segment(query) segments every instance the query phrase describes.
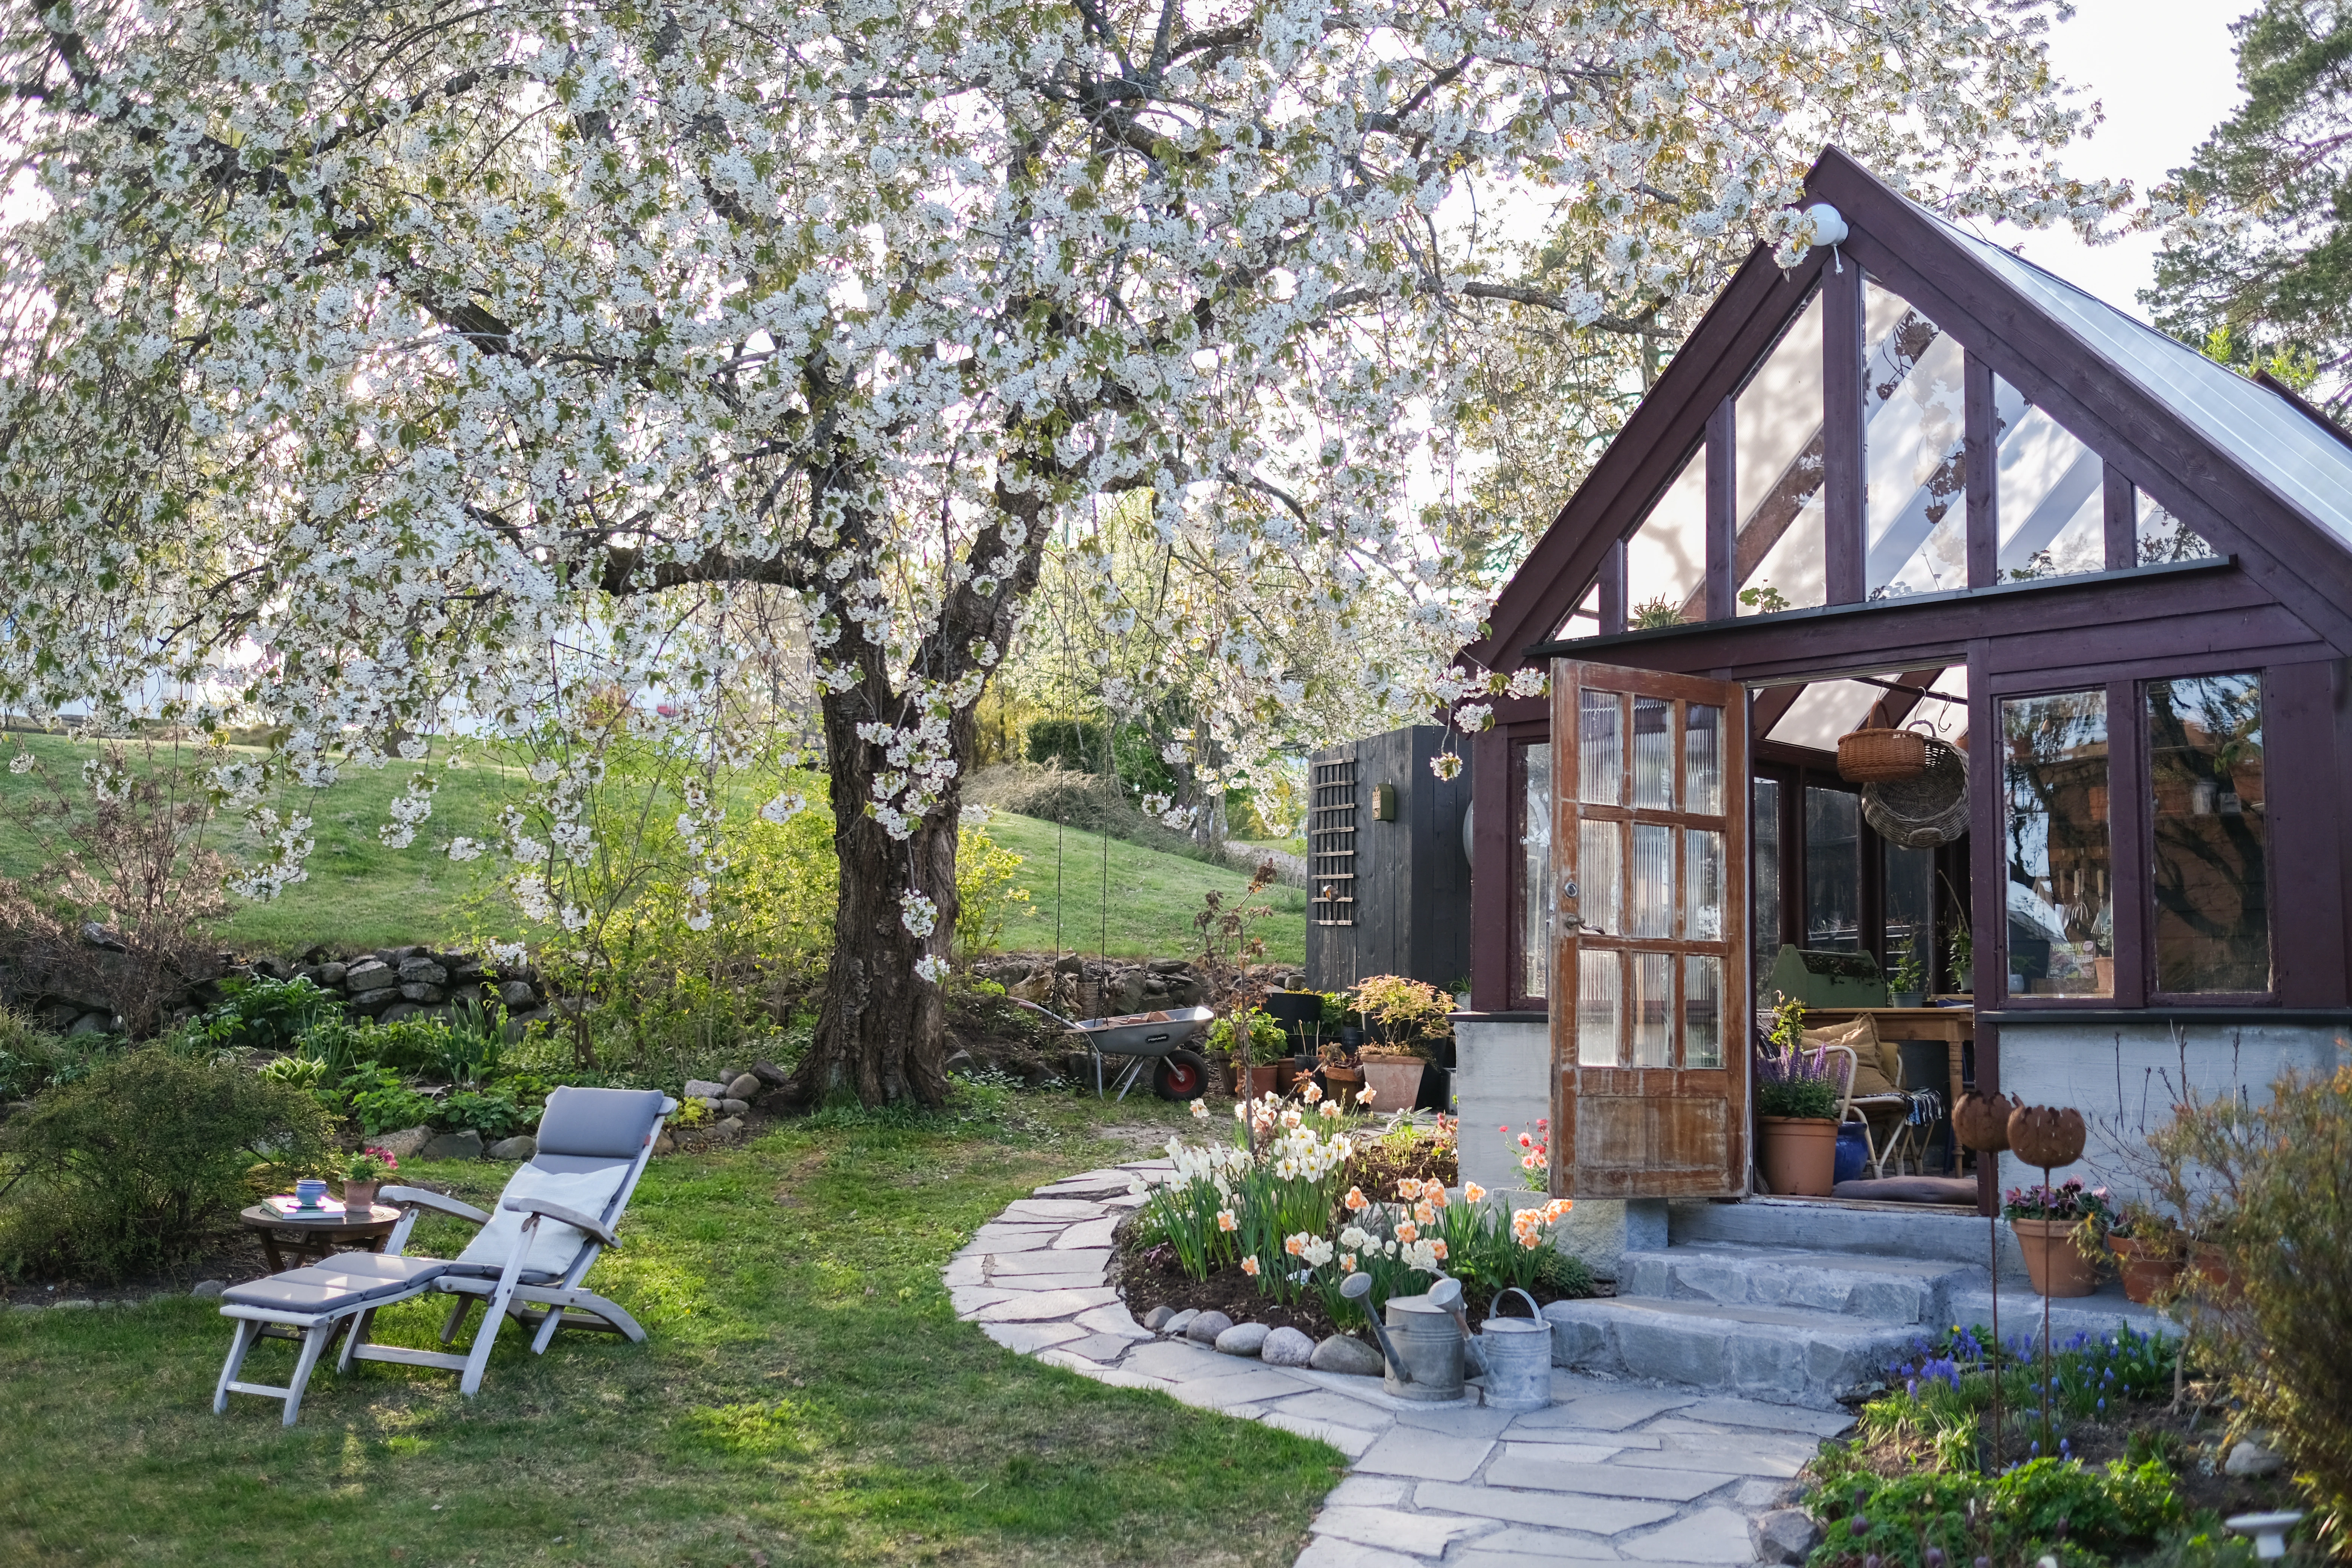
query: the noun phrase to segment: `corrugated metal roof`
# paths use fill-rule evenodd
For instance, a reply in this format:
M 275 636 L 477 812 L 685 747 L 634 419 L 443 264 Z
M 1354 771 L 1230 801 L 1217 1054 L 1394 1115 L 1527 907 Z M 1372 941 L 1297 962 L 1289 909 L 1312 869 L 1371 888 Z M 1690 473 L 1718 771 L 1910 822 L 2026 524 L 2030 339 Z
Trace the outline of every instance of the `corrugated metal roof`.
M 2115 307 L 2000 247 L 1947 223 L 1945 226 L 2034 304 L 2074 331 L 2124 375 L 2168 406 L 2290 503 L 2352 548 L 2352 451 L 2286 401 Z

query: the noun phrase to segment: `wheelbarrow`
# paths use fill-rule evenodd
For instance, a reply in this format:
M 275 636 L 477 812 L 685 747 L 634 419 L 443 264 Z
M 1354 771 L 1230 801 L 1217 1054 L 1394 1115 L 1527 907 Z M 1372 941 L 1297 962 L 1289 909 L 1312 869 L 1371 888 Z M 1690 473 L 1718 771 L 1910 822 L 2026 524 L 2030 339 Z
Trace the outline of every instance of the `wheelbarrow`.
M 1147 1066 L 1153 1068 L 1153 1089 L 1160 1098 L 1170 1100 L 1197 1100 L 1206 1090 L 1210 1073 L 1206 1060 L 1188 1046 L 1206 1030 L 1216 1016 L 1213 1009 L 1202 1006 L 1166 1009 L 1134 1015 L 1071 1021 L 1037 1004 L 1012 997 L 1017 1005 L 1034 1010 L 1083 1038 L 1094 1064 L 1098 1099 L 1105 1094 L 1105 1058 L 1129 1058 L 1128 1064 L 1117 1079 L 1118 1098 L 1121 1101 Z

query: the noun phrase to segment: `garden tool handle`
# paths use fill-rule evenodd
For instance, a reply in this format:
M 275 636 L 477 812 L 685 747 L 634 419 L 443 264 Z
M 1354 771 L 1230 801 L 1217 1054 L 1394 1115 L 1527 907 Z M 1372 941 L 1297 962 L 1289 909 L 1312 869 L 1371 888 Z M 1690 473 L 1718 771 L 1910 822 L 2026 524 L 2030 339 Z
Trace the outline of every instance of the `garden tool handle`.
M 1531 1295 L 1522 1288 L 1512 1287 L 1497 1292 L 1490 1304 L 1488 1320 L 1492 1321 L 1501 1316 L 1500 1310 L 1505 1295 L 1517 1295 L 1528 1304 L 1530 1318 L 1541 1321 L 1541 1312 Z

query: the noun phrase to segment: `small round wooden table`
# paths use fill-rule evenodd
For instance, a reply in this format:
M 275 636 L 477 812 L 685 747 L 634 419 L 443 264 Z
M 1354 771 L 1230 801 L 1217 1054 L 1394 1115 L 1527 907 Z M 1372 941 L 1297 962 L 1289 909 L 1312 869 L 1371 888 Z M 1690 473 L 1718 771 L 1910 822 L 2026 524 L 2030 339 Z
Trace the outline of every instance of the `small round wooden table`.
M 238 1217 L 245 1229 L 259 1231 L 271 1273 L 321 1261 L 335 1252 L 359 1250 L 380 1253 L 400 1217 L 399 1209 L 373 1205 L 363 1215 L 349 1214 L 307 1217 L 282 1214 L 264 1203 L 243 1209 Z

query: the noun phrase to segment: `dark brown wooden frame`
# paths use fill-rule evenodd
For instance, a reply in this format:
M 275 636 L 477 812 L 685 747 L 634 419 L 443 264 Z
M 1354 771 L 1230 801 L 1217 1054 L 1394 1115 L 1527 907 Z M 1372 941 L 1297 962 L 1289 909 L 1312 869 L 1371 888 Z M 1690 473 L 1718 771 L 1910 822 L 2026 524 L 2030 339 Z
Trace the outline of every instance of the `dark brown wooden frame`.
M 1748 751 L 1744 690 L 1734 684 L 1560 658 L 1551 666 L 1554 804 L 1554 866 L 1559 867 L 1578 825 L 1588 818 L 1721 832 L 1724 839 L 1724 931 L 1720 939 L 1610 937 L 1611 952 L 1708 956 L 1720 960 L 1719 1037 L 1721 1067 L 1585 1067 L 1573 1050 L 1579 1026 L 1578 934 L 1564 919 L 1555 932 L 1549 1021 L 1553 1093 L 1550 1189 L 1555 1195 L 1594 1198 L 1734 1196 L 1747 1191 L 1749 1155 L 1747 1092 L 1752 986 L 1748 966 Z M 1675 735 L 1681 735 L 1689 704 L 1721 710 L 1722 811 L 1698 814 L 1684 808 L 1681 753 L 1675 753 L 1676 805 L 1672 807 L 1583 804 L 1570 781 L 1579 777 L 1578 731 L 1570 720 L 1588 675 L 1597 676 L 1612 694 L 1664 699 L 1675 703 Z M 1711 1116 L 1721 1117 L 1722 1152 L 1713 1163 L 1645 1163 L 1641 1169 L 1579 1169 L 1580 1105 L 1585 1100 L 1664 1107 L 1664 1142 L 1683 1152 L 1712 1137 L 1706 1124 Z M 1679 906 L 1686 879 L 1685 839 L 1675 837 L 1674 901 Z M 1675 963 L 1670 1016 L 1680 1021 L 1686 969 Z M 1633 776 L 1631 706 L 1622 733 L 1625 775 Z M 1557 906 L 1564 917 L 1580 902 L 1562 890 Z M 1679 1063 L 1685 1045 L 1677 1026 L 1673 1049 Z

